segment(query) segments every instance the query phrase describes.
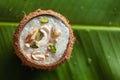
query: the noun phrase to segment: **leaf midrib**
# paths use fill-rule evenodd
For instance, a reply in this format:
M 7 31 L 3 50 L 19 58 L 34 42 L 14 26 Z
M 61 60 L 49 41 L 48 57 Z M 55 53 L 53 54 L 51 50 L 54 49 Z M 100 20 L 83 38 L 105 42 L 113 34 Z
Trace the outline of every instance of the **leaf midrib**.
M 77 29 L 90 31 L 88 30 L 97 30 L 101 31 L 99 30 L 104 31 L 120 31 L 120 28 L 115 26 L 109 26 L 111 27 L 105 26 L 98 26 L 92 25 L 94 26 L 90 25 L 91 26 L 85 25 L 76 25 L 72 24 L 71 27 L 72 25 L 72 29 Z M 1 25 L 0 27 L 4 26 L 12 26 L 16 27 L 20 24 L 16 22 L 0 22 L 0 26 Z

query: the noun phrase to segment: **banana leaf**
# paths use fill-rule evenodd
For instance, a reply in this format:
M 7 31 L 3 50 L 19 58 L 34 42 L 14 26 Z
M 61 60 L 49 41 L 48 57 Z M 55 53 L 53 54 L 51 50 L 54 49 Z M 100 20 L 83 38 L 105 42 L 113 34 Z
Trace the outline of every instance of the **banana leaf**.
M 37 10 L 38 8 L 43 9 L 51 9 L 60 13 L 67 17 L 71 24 L 92 25 L 104 25 L 111 26 L 109 25 L 119 26 L 120 24 L 120 8 L 119 6 L 120 0 L 76 0 L 78 1 L 72 0 L 43 0 L 45 1 L 41 0 L 11 0 L 0 0 L 0 21 L 5 22 L 19 22 L 23 16 L 24 14 L 28 14 L 33 11 Z
M 59 0 L 61 1 L 55 0 L 19 0 L 21 1 L 15 0 L 0 0 L 0 79 L 3 80 L 9 80 L 7 79 L 14 80 L 120 80 L 120 67 L 119 69 L 120 63 L 120 28 L 119 29 L 120 21 L 120 13 L 119 0 L 76 0 L 78 1 L 72 0 Z M 15 54 L 13 47 L 13 35 L 17 26 L 18 26 L 19 22 L 25 14 L 29 14 L 30 12 L 34 11 L 39 8 L 44 9 L 51 9 L 60 13 L 67 17 L 72 25 L 72 28 L 74 32 L 76 39 L 72 54 L 71 59 L 58 67 L 54 70 L 50 71 L 44 70 L 39 70 L 25 66 L 21 61 Z

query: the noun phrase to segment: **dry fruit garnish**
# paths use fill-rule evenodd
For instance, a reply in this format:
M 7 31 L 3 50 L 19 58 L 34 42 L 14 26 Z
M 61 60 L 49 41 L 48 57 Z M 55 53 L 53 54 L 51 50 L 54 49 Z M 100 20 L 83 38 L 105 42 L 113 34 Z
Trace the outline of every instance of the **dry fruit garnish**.
M 32 38 L 31 40 L 32 34 L 33 33 L 29 33 L 25 40 L 26 43 L 30 43 L 30 42 L 34 40 Z
M 37 46 L 36 42 L 32 42 L 31 44 L 30 42 L 30 47 L 33 48 L 38 48 L 38 44 Z
M 25 47 L 29 48 L 31 46 L 29 45 L 31 44 L 27 43 L 26 42 Z
M 51 30 L 51 36 L 54 38 L 56 38 L 60 36 L 61 34 L 61 32 L 58 28 L 57 30 L 55 26 L 53 26 Z
M 41 28 L 40 27 L 40 31 L 43 35 L 43 36 L 41 40 L 37 42 L 37 45 L 40 47 L 45 45 L 49 42 L 50 36 L 50 31 L 45 27 Z
M 31 33 L 29 33 L 25 39 L 25 43 L 29 43 L 33 41 L 35 36 L 38 31 L 38 29 L 36 29 Z
M 45 57 L 49 57 L 49 53 L 47 53 L 46 52 Z
M 47 17 L 42 17 L 40 20 L 41 23 L 48 23 L 49 21 Z
M 43 54 L 39 51 L 33 51 L 31 56 L 34 60 L 38 60 L 43 61 L 45 60 L 45 55 Z
M 58 39 L 55 39 L 54 42 L 57 43 L 58 41 Z
M 49 44 L 49 46 L 48 47 L 50 52 L 55 53 L 56 53 L 56 48 L 55 44 Z
M 39 41 L 42 37 L 42 34 L 39 30 L 38 33 L 36 35 L 35 40 Z

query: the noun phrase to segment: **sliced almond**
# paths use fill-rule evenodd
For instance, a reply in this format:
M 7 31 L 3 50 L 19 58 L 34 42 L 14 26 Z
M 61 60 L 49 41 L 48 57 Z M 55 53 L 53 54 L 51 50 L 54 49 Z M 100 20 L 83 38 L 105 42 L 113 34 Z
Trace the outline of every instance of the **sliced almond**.
M 33 39 L 31 39 L 32 35 L 32 33 L 29 33 L 25 39 L 25 43 L 29 43 L 33 41 Z
M 48 46 L 47 49 L 49 51 L 52 49 Z
M 36 29 L 31 33 L 29 33 L 25 39 L 25 43 L 29 43 L 33 41 L 35 38 L 36 33 L 37 35 L 38 29 Z
M 45 57 L 49 57 L 49 53 L 47 53 L 46 52 Z
M 54 38 L 54 42 L 57 43 L 58 41 L 57 37 L 55 40 Z
M 31 39 L 35 39 L 36 34 L 38 33 L 39 29 L 35 29 L 32 33 L 33 34 L 31 38 Z
M 30 46 L 31 45 L 27 43 L 26 42 L 25 47 L 29 48 Z

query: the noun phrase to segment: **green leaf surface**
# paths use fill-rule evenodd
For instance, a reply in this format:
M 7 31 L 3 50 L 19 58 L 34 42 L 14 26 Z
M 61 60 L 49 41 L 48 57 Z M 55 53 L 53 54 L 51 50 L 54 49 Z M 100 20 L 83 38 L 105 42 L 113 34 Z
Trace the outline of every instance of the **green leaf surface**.
M 120 23 L 120 0 L 68 0 L 0 0 L 0 80 L 120 80 L 120 67 L 119 69 L 120 63 L 120 27 L 119 29 Z M 19 58 L 15 55 L 13 47 L 13 35 L 18 24 L 24 15 L 28 14 L 38 9 L 38 8 L 43 9 L 51 9 L 62 14 L 63 15 L 69 20 L 72 25 L 72 29 L 74 30 L 74 34 L 76 38 L 75 45 L 74 44 L 72 55 L 69 61 L 64 63 L 54 70 L 53 71 L 41 70 L 37 70 L 33 68 L 30 68 L 24 65 Z
M 26 14 L 28 14 L 38 9 L 38 8 L 45 9 L 51 9 L 60 13 L 66 17 L 67 17 L 70 22 L 70 23 L 74 24 L 91 25 L 111 25 L 120 26 L 120 8 L 119 6 L 120 0 L 75 0 L 56 0 L 18 0 L 0 0 L 0 21 L 9 22 L 19 22 L 26 12 Z
M 30 80 L 49 80 L 47 79 L 54 80 L 119 80 L 120 78 L 120 67 L 119 69 L 120 63 L 120 53 L 119 55 L 120 49 L 120 38 L 119 33 L 120 35 L 120 29 L 115 27 L 111 28 L 110 28 L 103 26 L 103 28 L 94 26 L 83 26 L 73 25 L 72 28 L 73 28 L 76 39 L 72 54 L 71 59 L 58 67 L 58 68 L 52 71 L 40 70 L 38 70 L 24 66 L 20 60 L 15 54 L 13 48 L 13 41 L 12 43 L 13 34 L 16 28 L 17 24 L 18 23 L 5 23 L 7 24 L 0 23 L 0 67 L 0 78 L 3 80 L 9 80 L 7 79 L 14 80 L 23 80 L 21 79 Z

